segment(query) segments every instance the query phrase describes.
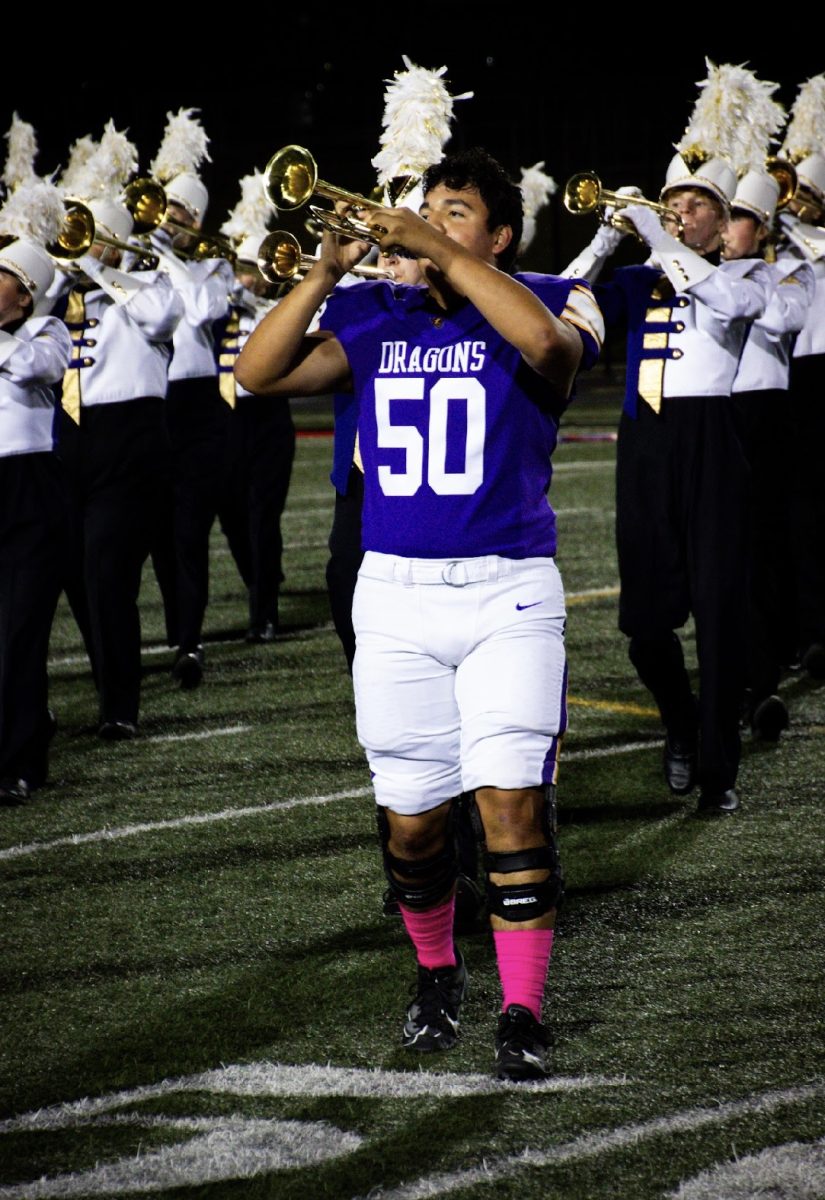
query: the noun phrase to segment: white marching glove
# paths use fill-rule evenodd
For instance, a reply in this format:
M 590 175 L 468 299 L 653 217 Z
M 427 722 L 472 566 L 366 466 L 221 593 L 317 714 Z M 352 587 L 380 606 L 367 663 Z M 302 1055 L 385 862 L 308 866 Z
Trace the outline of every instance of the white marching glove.
M 622 213 L 632 222 L 653 252 L 657 261 L 677 292 L 684 292 L 715 273 L 716 268 L 695 251 L 687 247 L 664 229 L 657 214 L 653 209 L 640 205 L 631 205 Z
M 595 256 L 600 259 L 608 257 L 614 253 L 625 236 L 624 232 L 607 223 L 602 223 L 599 227 L 590 244 L 590 248 Z
M 681 246 L 662 226 L 660 218 L 654 210 L 642 205 L 630 205 L 622 210 L 622 215 L 630 220 L 652 250 L 665 251 Z

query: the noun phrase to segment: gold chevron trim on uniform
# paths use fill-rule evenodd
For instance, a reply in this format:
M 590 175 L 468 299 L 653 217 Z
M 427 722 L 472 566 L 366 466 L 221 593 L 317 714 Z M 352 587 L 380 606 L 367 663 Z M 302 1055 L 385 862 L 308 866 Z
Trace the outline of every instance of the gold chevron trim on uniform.
M 602 340 L 597 332 L 582 318 L 577 319 L 570 315 L 570 310 L 566 308 L 560 316 L 565 321 L 590 334 L 600 348 L 602 345 Z
M 82 348 L 85 320 L 85 301 L 83 293 L 73 289 L 69 294 L 64 320 L 68 324 L 78 324 L 79 328 L 69 330 L 73 345 L 74 356 L 64 373 L 61 404 L 63 409 L 75 424 L 80 424 L 81 398 L 80 367 L 71 364 L 83 362 Z

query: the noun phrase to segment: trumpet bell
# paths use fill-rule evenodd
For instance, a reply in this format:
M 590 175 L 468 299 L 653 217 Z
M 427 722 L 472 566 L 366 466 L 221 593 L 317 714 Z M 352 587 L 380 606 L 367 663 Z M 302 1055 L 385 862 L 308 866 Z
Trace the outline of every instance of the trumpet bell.
M 67 199 L 63 201 L 66 212 L 63 224 L 55 240 L 46 247 L 49 254 L 58 259 L 72 260 L 85 254 L 93 244 L 95 236 L 95 225 L 94 218 L 89 207 L 77 200 Z
M 575 215 L 585 215 L 594 211 L 599 206 L 601 194 L 601 185 L 598 177 L 592 172 L 583 172 L 572 176 L 567 182 L 563 196 L 563 202 L 566 209 Z
M 771 155 L 766 161 L 765 168 L 779 186 L 779 195 L 775 209 L 780 210 L 786 207 L 796 194 L 798 183 L 798 176 L 794 165 L 790 160 Z
M 302 255 L 300 245 L 296 238 L 286 230 L 277 230 L 268 234 L 261 243 L 258 250 L 257 265 L 260 272 L 271 283 L 280 282 L 293 277 L 300 271 Z
M 123 199 L 133 218 L 134 232 L 139 234 L 151 232 L 161 224 L 166 213 L 167 199 L 165 190 L 160 184 L 148 177 L 141 177 L 128 184 L 123 190 Z
M 318 180 L 317 165 L 312 155 L 303 147 L 296 145 L 288 145 L 276 152 L 266 166 L 264 187 L 270 201 L 278 210 L 294 210 L 305 205 L 315 191 Z

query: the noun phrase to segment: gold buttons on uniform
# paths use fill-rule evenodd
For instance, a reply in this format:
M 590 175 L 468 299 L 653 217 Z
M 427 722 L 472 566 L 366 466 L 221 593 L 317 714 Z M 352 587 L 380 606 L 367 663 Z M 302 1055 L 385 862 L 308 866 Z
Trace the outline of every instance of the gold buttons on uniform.
M 95 360 L 91 357 L 87 357 L 83 359 L 83 366 L 89 367 L 94 364 Z
M 679 359 L 683 356 L 683 351 L 677 348 L 673 350 L 672 358 Z

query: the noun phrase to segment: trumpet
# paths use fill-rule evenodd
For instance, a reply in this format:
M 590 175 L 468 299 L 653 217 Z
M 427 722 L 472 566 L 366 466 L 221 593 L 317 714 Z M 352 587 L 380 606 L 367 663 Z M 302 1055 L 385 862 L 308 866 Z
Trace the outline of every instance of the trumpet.
M 583 172 L 571 176 L 564 188 L 563 202 L 566 209 L 575 215 L 585 215 L 598 210 L 601 221 L 612 225 L 623 232 L 639 236 L 631 220 L 614 211 L 608 219 L 604 210 L 608 207 L 615 209 L 639 204 L 658 212 L 662 221 L 674 222 L 680 241 L 684 235 L 684 225 L 678 213 L 663 204 L 639 196 L 625 195 L 604 189 L 598 176 L 593 172 Z
M 122 196 L 133 218 L 135 233 L 148 234 L 162 225 L 178 234 L 184 234 L 196 240 L 191 249 L 176 251 L 184 258 L 198 260 L 223 257 L 234 263 L 236 259 L 235 247 L 229 240 L 217 235 L 205 235 L 195 228 L 173 220 L 166 216 L 168 205 L 168 197 L 162 185 L 149 177 L 140 177 L 125 187 Z
M 140 258 L 155 257 L 143 246 L 120 240 L 97 231 L 94 217 L 89 207 L 81 201 L 73 198 L 68 198 L 63 201 L 66 214 L 63 224 L 54 241 L 46 246 L 47 252 L 57 259 L 69 263 L 87 253 L 95 243 L 136 255 Z
M 266 194 L 275 208 L 281 211 L 290 211 L 303 207 L 313 195 L 319 195 L 336 202 L 343 202 L 357 209 L 375 209 L 383 206 L 364 196 L 330 184 L 319 178 L 316 161 L 309 151 L 299 145 L 287 145 L 272 156 L 264 172 L 264 186 Z M 343 237 L 378 244 L 387 230 L 380 226 L 372 227 L 350 216 L 344 216 L 310 205 L 310 211 L 314 219 L 329 231 Z
M 286 230 L 277 230 L 268 234 L 261 243 L 258 251 L 257 266 L 264 278 L 273 283 L 293 278 L 311 268 L 318 260 L 311 255 L 302 252 L 298 240 Z M 362 278 L 394 280 L 395 276 L 392 270 L 369 266 L 354 266 L 349 273 Z

